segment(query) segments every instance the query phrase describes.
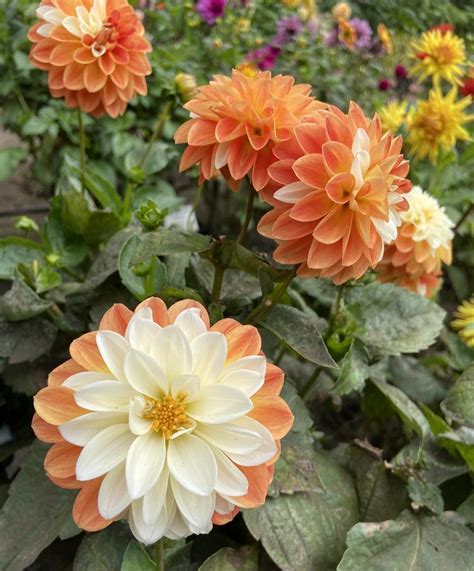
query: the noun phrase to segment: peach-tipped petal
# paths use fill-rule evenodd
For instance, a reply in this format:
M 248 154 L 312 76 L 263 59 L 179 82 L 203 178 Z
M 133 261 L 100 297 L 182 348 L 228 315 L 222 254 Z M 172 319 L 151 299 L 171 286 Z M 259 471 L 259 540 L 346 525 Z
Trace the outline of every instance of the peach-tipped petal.
M 90 532 L 99 531 L 110 525 L 114 521 L 105 519 L 100 514 L 98 508 L 98 499 L 99 489 L 103 479 L 98 478 L 85 483 L 75 500 L 72 513 L 74 521 L 78 527 Z
M 76 404 L 73 391 L 66 387 L 59 386 L 57 387 L 47 387 L 40 390 L 34 398 L 34 404 L 37 414 L 48 423 L 53 425 L 58 426 L 87 412 Z

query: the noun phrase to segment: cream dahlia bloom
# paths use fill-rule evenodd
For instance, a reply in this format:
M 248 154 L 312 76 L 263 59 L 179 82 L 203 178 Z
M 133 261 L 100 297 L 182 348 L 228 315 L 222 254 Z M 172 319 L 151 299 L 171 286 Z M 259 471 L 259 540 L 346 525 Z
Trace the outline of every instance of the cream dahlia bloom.
M 210 532 L 213 523 L 229 522 L 241 507 L 251 507 L 263 503 L 279 450 L 279 439 L 291 428 L 292 414 L 279 396 L 283 375 L 278 368 L 268 364 L 260 349 L 260 336 L 255 328 L 225 318 L 210 329 L 207 311 L 195 302 L 180 302 L 168 310 L 157 297 L 141 304 L 134 313 L 117 304 L 106 314 L 97 333 L 86 334 L 71 344 L 72 357 L 35 399 L 36 417 L 34 423 L 35 432 L 42 439 L 53 431 L 57 438 L 45 461 L 46 472 L 57 485 L 81 488 L 73 514 L 77 524 L 86 529 L 101 529 L 113 520 L 126 517 L 136 538 L 147 545 L 164 537 L 175 538 Z

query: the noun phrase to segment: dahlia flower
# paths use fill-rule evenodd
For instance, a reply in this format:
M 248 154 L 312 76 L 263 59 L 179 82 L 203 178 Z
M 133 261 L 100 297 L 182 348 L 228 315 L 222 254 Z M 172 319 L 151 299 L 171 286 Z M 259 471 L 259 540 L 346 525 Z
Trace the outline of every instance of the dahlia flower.
M 297 16 L 292 16 L 288 17 L 281 18 L 277 23 L 277 33 L 273 39 L 272 44 L 278 46 L 282 46 L 291 42 L 302 31 L 303 25 L 299 17 Z
M 79 527 L 91 531 L 102 529 L 118 518 L 127 518 L 136 538 L 147 545 L 163 537 L 175 538 L 209 532 L 213 525 L 229 522 L 241 508 L 263 504 L 279 451 L 279 441 L 292 426 L 292 413 L 279 395 L 283 382 L 283 371 L 265 360 L 258 331 L 253 326 L 244 326 L 232 319 L 223 319 L 210 328 L 208 313 L 198 302 L 180 301 L 168 310 L 160 298 L 150 298 L 139 305 L 134 313 L 122 305 L 114 305 L 103 317 L 98 331 L 85 334 L 70 345 L 71 359 L 51 372 L 47 386 L 36 395 L 33 427 L 38 438 L 53 444 L 45 459 L 45 470 L 53 483 L 65 488 L 80 489 L 73 508 L 73 517 Z
M 298 274 L 303 277 L 317 276 L 330 278 L 337 284 L 361 277 L 369 267 L 373 267 L 382 259 L 385 244 L 395 240 L 400 222 L 400 213 L 407 205 L 402 195 L 412 187 L 406 176 L 410 167 L 401 154 L 402 139 L 383 132 L 377 115 L 370 121 L 356 104 L 352 103 L 347 114 L 334 107 L 320 111 L 304 120 L 294 128 L 294 139 L 276 146 L 274 151 L 279 160 L 268 169 L 272 182 L 263 192 L 262 198 L 273 205 L 273 209 L 264 215 L 257 227 L 260 233 L 279 242 L 273 256 L 278 263 L 299 265 Z
M 385 25 L 381 23 L 377 26 L 377 30 L 378 38 L 382 45 L 385 52 L 389 55 L 393 53 L 393 43 L 391 35 L 388 29 Z
M 356 35 L 355 47 L 358 49 L 369 49 L 373 33 L 372 29 L 368 21 L 357 18 L 352 18 L 349 22 L 355 31 Z
M 451 322 L 451 326 L 456 330 L 457 330 L 460 337 L 468 346 L 474 348 L 474 295 L 468 300 L 466 300 L 459 306 L 454 314 L 456 319 Z
M 200 88 L 198 96 L 184 106 L 191 112 L 191 119 L 182 125 L 175 134 L 175 143 L 188 143 L 180 164 L 180 170 L 184 171 L 199 162 L 201 179 L 209 179 L 221 172 L 234 189 L 246 175 L 250 175 L 254 188 L 259 192 L 269 181 L 268 166 L 276 160 L 273 151 L 274 144 L 291 139 L 292 129 L 303 115 L 325 105 L 314 100 L 310 95 L 311 87 L 307 85 L 295 85 L 292 77 L 279 75 L 272 77 L 270 72 L 260 72 L 251 77 L 235 70 L 230 77 L 218 75 L 207 85 Z
M 433 29 L 424 33 L 419 40 L 412 42 L 412 57 L 416 62 L 411 69 L 412 75 L 416 76 L 420 82 L 429 77 L 431 77 L 435 86 L 439 84 L 441 80 L 445 80 L 452 84 L 461 84 L 460 78 L 463 74 L 463 67 L 466 63 L 466 57 L 464 41 L 459 37 L 453 34 L 451 30 Z
M 37 68 L 48 71 L 48 83 L 52 96 L 57 98 L 64 97 L 68 107 L 80 109 L 95 116 L 106 114 L 116 117 L 124 113 L 128 103 L 136 94 L 146 95 L 147 87 L 145 76 L 152 72 L 146 54 L 152 50 L 150 44 L 144 37 L 144 29 L 132 7 L 124 0 L 42 0 L 36 13 L 40 21 L 29 30 L 28 37 L 33 44 L 30 54 L 30 61 Z
M 412 191 L 405 196 L 409 206 L 408 210 L 400 213 L 402 224 L 397 237 L 391 246 L 387 247 L 382 261 L 377 268 L 380 281 L 385 282 L 392 282 L 429 297 L 437 290 L 440 284 L 441 268 L 441 263 L 450 264 L 452 255 L 453 223 L 446 214 L 435 198 L 424 191 L 419 187 L 414 187 Z
M 334 5 L 331 11 L 332 18 L 335 22 L 339 22 L 341 20 L 347 20 L 351 17 L 352 10 L 350 6 L 347 2 L 339 2 Z
M 216 24 L 216 20 L 224 15 L 225 9 L 227 4 L 227 0 L 199 0 L 196 6 L 196 10 L 197 10 L 201 17 L 207 24 L 212 25 Z
M 406 118 L 408 105 L 407 101 L 403 100 L 401 101 L 393 100 L 377 110 L 380 117 L 383 130 L 390 130 L 394 134 L 401 128 L 404 123 Z
M 471 104 L 471 98 L 467 97 L 457 101 L 457 91 L 454 87 L 448 94 L 444 95 L 439 88 L 434 88 L 429 92 L 428 99 L 418 101 L 417 106 L 411 109 L 407 118 L 408 134 L 408 140 L 414 154 L 419 158 L 427 157 L 434 163 L 436 162 L 440 149 L 449 150 L 456 145 L 457 140 L 470 140 L 469 134 L 463 125 L 472 120 L 473 116 L 464 114 L 463 110 Z

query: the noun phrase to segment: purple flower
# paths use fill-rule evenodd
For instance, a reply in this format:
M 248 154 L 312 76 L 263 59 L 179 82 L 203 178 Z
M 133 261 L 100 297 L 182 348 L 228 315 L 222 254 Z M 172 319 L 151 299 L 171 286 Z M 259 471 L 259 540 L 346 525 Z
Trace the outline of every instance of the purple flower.
M 355 29 L 357 37 L 355 44 L 355 47 L 359 49 L 366 49 L 370 47 L 373 32 L 369 24 L 366 20 L 362 20 L 358 18 L 353 18 L 348 22 Z
M 378 89 L 381 91 L 386 91 L 390 90 L 393 86 L 391 81 L 387 79 L 381 79 L 378 84 Z
M 399 64 L 395 66 L 395 74 L 397 78 L 401 79 L 405 79 L 408 75 L 408 73 L 406 69 L 403 65 Z
M 196 8 L 202 19 L 210 25 L 215 25 L 216 19 L 223 16 L 227 4 L 227 0 L 199 0 L 196 6 Z
M 277 24 L 277 29 L 276 34 L 272 42 L 275 46 L 282 46 L 286 44 L 291 42 L 297 34 L 301 32 L 302 28 L 302 23 L 298 16 L 293 16 L 289 17 L 285 17 L 279 20 Z
M 339 33 L 337 25 L 336 27 L 331 30 L 332 31 L 328 33 L 325 38 L 325 44 L 329 47 L 335 47 L 340 44 L 338 36 Z
M 249 53 L 246 57 L 247 60 L 252 62 L 259 67 L 261 71 L 270 70 L 275 66 L 278 56 L 281 51 L 279 47 L 274 45 L 269 44 L 264 46 Z

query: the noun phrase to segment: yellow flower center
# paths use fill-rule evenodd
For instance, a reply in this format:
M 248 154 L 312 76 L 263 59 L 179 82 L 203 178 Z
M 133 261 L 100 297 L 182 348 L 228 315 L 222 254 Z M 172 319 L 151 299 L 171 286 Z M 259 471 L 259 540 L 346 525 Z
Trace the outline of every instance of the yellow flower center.
M 175 399 L 170 395 L 168 395 L 161 400 L 156 400 L 146 396 L 147 405 L 143 414 L 143 418 L 152 420 L 152 430 L 159 433 L 160 429 L 167 440 L 168 439 L 179 430 L 188 428 L 193 425 L 187 416 L 185 406 L 183 402 L 186 396 L 180 395 Z

